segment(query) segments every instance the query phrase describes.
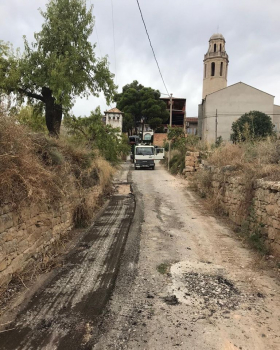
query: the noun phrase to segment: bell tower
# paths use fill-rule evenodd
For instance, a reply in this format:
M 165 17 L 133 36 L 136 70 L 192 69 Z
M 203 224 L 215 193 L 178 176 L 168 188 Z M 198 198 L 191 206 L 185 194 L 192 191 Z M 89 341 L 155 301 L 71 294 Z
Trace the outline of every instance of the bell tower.
M 225 50 L 225 40 L 222 34 L 217 33 L 211 36 L 209 42 L 209 47 L 207 52 L 204 56 L 203 89 L 202 97 L 203 99 L 209 94 L 215 92 L 226 87 L 227 87 L 227 80 L 228 62 L 229 64 L 228 56 Z

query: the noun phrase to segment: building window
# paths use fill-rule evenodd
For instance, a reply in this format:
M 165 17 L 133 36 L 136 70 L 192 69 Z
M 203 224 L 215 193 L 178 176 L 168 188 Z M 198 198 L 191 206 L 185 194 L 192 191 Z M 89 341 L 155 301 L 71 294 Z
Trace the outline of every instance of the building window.
M 214 52 L 216 52 L 216 44 L 214 44 Z
M 221 62 L 220 67 L 220 76 L 224 75 L 223 74 L 223 62 Z
M 222 44 L 220 44 L 220 51 L 222 51 Z
M 215 76 L 215 64 L 213 61 L 211 64 L 211 76 Z
M 206 78 L 206 73 L 207 65 L 205 63 L 204 68 L 204 78 Z

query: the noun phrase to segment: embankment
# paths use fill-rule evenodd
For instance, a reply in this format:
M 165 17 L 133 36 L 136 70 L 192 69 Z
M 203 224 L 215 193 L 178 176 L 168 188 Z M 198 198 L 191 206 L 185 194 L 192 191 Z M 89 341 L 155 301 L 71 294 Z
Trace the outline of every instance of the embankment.
M 25 129 L 13 122 L 11 118 L 0 117 L 0 286 L 6 286 L 12 278 L 24 270 L 32 270 L 47 263 L 56 247 L 72 228 L 85 226 L 94 215 L 102 197 L 109 191 L 113 168 L 103 159 L 84 147 L 73 145 L 67 141 L 50 139 L 42 134 L 31 134 Z

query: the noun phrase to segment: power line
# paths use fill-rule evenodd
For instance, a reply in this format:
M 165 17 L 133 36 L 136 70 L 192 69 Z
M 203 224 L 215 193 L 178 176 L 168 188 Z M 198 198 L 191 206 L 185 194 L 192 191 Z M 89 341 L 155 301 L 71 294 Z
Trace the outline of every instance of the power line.
M 147 28 L 144 20 L 143 15 L 141 10 L 140 5 L 138 0 L 136 0 L 138 5 L 138 6 L 141 16 L 146 32 L 151 48 L 157 65 L 159 72 L 163 82 L 165 88 L 167 92 L 168 96 L 170 96 L 170 95 L 167 88 L 162 75 L 157 59 L 151 42 Z

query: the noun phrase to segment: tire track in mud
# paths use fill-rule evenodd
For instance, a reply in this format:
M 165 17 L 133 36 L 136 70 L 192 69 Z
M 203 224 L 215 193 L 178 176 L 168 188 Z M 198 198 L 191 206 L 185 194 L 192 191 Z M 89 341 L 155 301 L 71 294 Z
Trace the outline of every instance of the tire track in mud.
M 1 350 L 16 350 L 48 349 L 55 350 L 85 349 L 89 348 L 90 339 L 98 332 L 96 328 L 97 320 L 101 314 L 112 292 L 118 271 L 121 257 L 124 247 L 132 218 L 134 214 L 135 204 L 134 197 L 130 195 L 126 196 L 115 195 L 111 200 L 103 213 L 86 232 L 76 248 L 66 257 L 64 265 L 30 300 L 26 307 L 19 313 L 14 323 L 9 326 L 11 330 L 0 334 L 0 344 Z

